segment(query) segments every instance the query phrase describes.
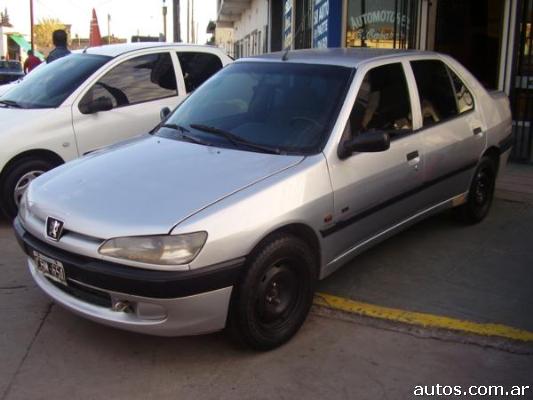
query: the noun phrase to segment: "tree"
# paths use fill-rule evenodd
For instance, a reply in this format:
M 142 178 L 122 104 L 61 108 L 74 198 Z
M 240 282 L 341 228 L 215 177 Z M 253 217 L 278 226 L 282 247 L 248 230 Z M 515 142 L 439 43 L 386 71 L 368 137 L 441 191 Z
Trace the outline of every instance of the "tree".
M 34 35 L 35 45 L 40 48 L 48 48 L 53 47 L 52 35 L 55 30 L 62 29 L 66 28 L 64 24 L 57 19 L 49 18 L 45 18 L 35 25 L 34 30 Z

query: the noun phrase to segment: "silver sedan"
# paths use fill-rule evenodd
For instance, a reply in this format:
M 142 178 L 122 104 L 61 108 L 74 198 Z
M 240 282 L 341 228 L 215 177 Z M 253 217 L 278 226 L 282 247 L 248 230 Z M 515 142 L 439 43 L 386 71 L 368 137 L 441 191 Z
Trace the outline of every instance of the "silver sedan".
M 34 180 L 23 198 L 14 226 L 21 245 L 27 254 L 30 272 L 40 288 L 59 304 L 87 318 L 111 326 L 144 333 L 171 336 L 199 334 L 223 329 L 227 324 L 239 339 L 257 349 L 271 349 L 289 340 L 299 329 L 309 312 L 316 283 L 371 246 L 426 217 L 452 207 L 467 224 L 482 221 L 490 210 L 496 176 L 506 163 L 511 148 L 511 116 L 507 98 L 502 93 L 488 93 L 474 77 L 452 58 L 437 53 L 359 49 L 298 50 L 241 60 L 218 72 L 175 109 L 152 133 L 93 154 L 60 167 Z

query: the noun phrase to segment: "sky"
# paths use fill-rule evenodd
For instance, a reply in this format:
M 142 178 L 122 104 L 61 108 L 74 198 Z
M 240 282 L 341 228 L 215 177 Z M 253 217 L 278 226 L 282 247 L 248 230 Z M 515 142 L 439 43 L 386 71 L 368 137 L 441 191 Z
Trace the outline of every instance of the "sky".
M 157 36 L 163 31 L 162 0 L 34 0 L 34 19 L 36 24 L 41 18 L 57 18 L 63 23 L 72 25 L 71 31 L 73 39 L 77 33 L 82 38 L 88 38 L 92 8 L 96 9 L 101 35 L 107 35 L 107 15 L 111 14 L 110 31 L 116 36 L 130 40 L 132 35 L 146 35 Z M 29 36 L 30 28 L 29 0 L 0 0 L 0 11 L 7 7 L 11 22 L 17 31 Z M 209 37 L 206 33 L 208 21 L 216 19 L 216 0 L 194 0 L 194 19 L 198 24 L 198 43 L 204 44 Z M 181 32 L 183 42 L 187 39 L 186 28 L 187 0 L 181 0 Z M 172 0 L 165 0 L 168 8 L 167 17 L 167 36 L 171 41 L 173 32 L 172 13 Z

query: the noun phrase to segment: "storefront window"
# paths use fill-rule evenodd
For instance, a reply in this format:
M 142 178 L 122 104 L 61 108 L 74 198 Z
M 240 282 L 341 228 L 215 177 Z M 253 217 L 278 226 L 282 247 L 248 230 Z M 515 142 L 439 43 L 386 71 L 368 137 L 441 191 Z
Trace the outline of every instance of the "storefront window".
M 346 24 L 346 47 L 353 47 L 398 48 L 410 48 L 414 47 L 416 15 L 417 6 L 419 0 L 348 0 Z

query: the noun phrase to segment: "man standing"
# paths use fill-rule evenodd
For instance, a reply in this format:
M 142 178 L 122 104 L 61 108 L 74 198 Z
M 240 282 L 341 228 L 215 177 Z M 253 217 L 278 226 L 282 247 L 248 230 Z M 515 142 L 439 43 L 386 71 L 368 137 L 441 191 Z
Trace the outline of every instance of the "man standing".
M 67 46 L 67 34 L 65 30 L 57 30 L 53 32 L 53 42 L 55 47 L 49 54 L 46 60 L 47 63 L 51 63 L 53 61 L 70 54 L 71 53 Z
M 40 64 L 41 64 L 41 60 L 37 57 L 34 55 L 32 50 L 28 50 L 28 53 L 27 51 L 28 56 L 24 63 L 24 73 L 27 74 L 30 72 Z

